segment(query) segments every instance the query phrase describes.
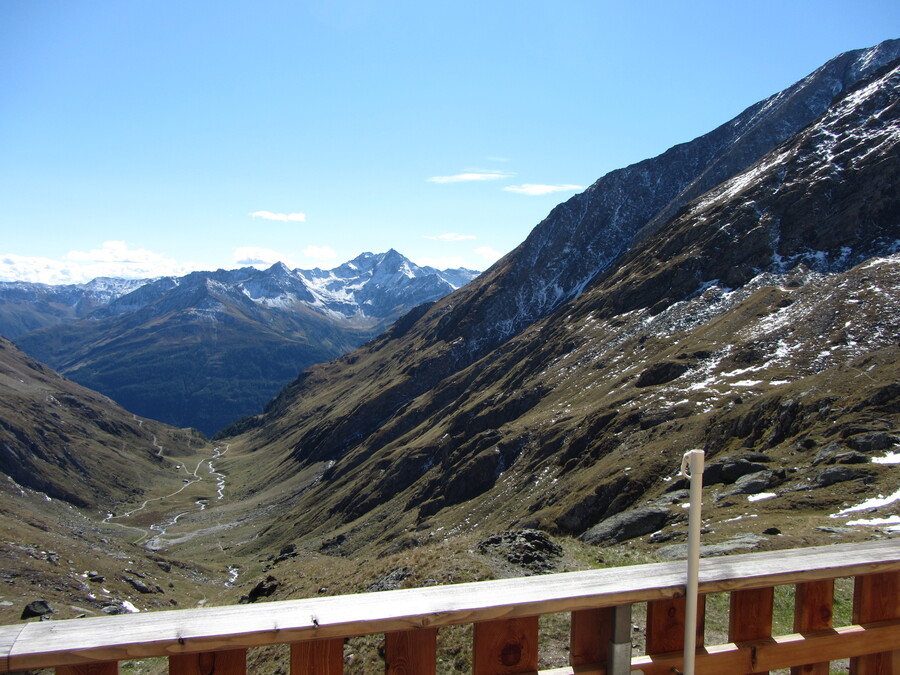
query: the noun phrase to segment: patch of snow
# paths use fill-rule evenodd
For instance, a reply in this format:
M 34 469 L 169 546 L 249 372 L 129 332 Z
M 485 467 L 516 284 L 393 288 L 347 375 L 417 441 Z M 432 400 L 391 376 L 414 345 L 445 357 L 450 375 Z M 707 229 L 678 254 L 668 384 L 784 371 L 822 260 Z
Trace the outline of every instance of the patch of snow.
M 845 524 L 853 526 L 856 525 L 868 525 L 872 526 L 885 525 L 889 525 L 888 531 L 900 531 L 900 515 L 894 515 L 884 518 L 860 519 L 849 521 Z
M 127 611 L 131 613 L 139 613 L 140 611 L 134 604 L 124 599 L 121 603 L 122 607 Z
M 900 464 L 900 452 L 891 452 L 886 455 L 882 457 L 876 457 L 871 460 L 873 463 L 884 464 Z
M 889 505 L 900 500 L 900 490 L 897 491 L 886 497 L 880 495 L 877 497 L 868 499 L 855 506 L 849 507 L 831 515 L 832 518 L 841 516 L 849 513 L 878 508 Z
M 755 502 L 775 497 L 778 495 L 775 493 L 770 493 L 764 492 L 759 494 L 750 495 L 749 494 L 747 498 L 749 502 Z

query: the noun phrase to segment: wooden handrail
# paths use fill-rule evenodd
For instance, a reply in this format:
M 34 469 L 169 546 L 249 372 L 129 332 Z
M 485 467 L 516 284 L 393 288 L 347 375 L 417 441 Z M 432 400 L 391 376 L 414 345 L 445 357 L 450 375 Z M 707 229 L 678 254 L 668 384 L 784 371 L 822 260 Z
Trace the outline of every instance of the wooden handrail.
M 276 644 L 303 643 L 311 659 L 320 658 L 312 647 L 340 644 L 334 639 L 369 634 L 388 634 L 388 649 L 402 654 L 408 649 L 406 637 L 444 626 L 486 622 L 481 630 L 494 641 L 514 627 L 530 642 L 532 616 L 569 611 L 582 620 L 598 610 L 640 602 L 669 602 L 684 595 L 685 562 L 680 561 L 645 565 L 344 596 L 326 597 L 255 604 L 30 623 L 0 627 L 0 672 L 155 657 L 229 651 Z M 844 577 L 883 579 L 870 588 L 857 582 L 857 593 L 877 596 L 885 583 L 900 581 L 900 539 L 888 541 L 747 554 L 701 560 L 700 594 L 738 591 L 744 602 L 754 603 L 759 591 L 786 584 L 806 584 Z M 874 612 L 868 607 L 854 614 L 855 627 L 841 640 L 834 631 L 817 631 L 818 641 L 834 652 L 834 641 L 847 644 L 852 639 L 858 654 L 860 642 L 877 635 L 874 646 L 880 648 L 885 639 L 900 638 L 898 599 Z M 756 641 L 766 649 L 759 653 L 781 655 L 790 648 L 764 634 Z M 633 665 L 655 673 L 653 656 L 650 661 L 636 659 Z M 514 663 L 507 672 L 534 672 L 534 665 L 518 671 Z M 679 657 L 667 655 L 667 669 Z M 746 659 L 742 652 L 727 663 Z

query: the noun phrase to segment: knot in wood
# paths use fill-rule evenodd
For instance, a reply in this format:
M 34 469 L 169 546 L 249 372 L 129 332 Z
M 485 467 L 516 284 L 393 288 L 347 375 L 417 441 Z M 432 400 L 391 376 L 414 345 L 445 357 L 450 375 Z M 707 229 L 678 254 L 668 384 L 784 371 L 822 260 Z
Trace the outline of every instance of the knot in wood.
M 521 661 L 522 653 L 522 647 L 517 643 L 508 643 L 503 648 L 501 654 L 501 661 L 504 666 L 512 666 L 516 665 Z

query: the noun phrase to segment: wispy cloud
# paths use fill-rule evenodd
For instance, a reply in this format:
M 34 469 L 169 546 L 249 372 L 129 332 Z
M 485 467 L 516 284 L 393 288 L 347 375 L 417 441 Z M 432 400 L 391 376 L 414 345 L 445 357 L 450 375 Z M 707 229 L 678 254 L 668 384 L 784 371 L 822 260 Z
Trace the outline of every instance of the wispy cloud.
M 535 196 L 544 195 L 557 192 L 576 191 L 585 189 L 584 186 L 569 184 L 559 184 L 555 185 L 541 184 L 524 184 L 507 186 L 501 188 L 505 191 Z
M 475 253 L 488 261 L 492 263 L 498 261 L 503 255 L 494 249 L 488 246 L 483 246 L 475 249 Z
M 250 217 L 283 222 L 306 222 L 306 214 L 298 212 L 290 213 L 277 213 L 264 210 L 249 213 Z
M 262 247 L 249 246 L 235 248 L 233 252 L 233 260 L 236 265 L 242 266 L 269 267 L 278 262 L 282 262 L 288 265 L 289 267 L 293 265 L 293 254 L 285 254 L 275 250 Z
M 126 242 L 111 240 L 103 243 L 101 247 L 86 251 L 73 250 L 60 258 L 33 257 L 8 254 L 0 256 L 0 281 L 22 281 L 51 284 L 75 284 L 84 283 L 98 277 L 114 277 L 136 279 L 166 276 L 180 276 L 206 267 L 198 263 L 182 263 L 159 253 L 141 248 L 132 248 Z
M 445 176 L 434 176 L 427 179 L 426 181 L 441 184 L 466 182 L 489 181 L 508 178 L 514 175 L 507 172 L 492 170 L 471 169 L 457 174 Z
M 475 235 L 466 235 L 453 232 L 451 233 L 446 233 L 438 235 L 424 235 L 424 238 L 432 240 L 447 242 L 453 242 L 478 239 Z

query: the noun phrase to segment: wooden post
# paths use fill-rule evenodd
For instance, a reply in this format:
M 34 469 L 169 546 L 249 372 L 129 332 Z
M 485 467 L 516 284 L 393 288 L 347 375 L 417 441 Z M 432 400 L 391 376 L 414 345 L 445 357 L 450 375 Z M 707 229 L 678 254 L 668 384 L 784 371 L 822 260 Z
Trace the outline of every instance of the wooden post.
M 61 666 L 55 669 L 56 675 L 119 675 L 119 661 L 113 661 L 111 662 L 101 662 L 77 665 Z
M 604 608 L 575 611 L 571 613 L 570 648 L 570 666 L 605 665 L 608 659 L 612 627 L 613 608 Z
M 473 675 L 512 675 L 522 673 L 531 673 L 537 670 L 538 660 L 538 616 L 524 618 L 479 622 L 474 625 L 473 652 Z
M 386 633 L 385 637 L 386 643 L 385 648 L 386 670 L 387 675 L 433 675 L 436 671 L 436 646 L 437 630 L 433 628 L 407 631 Z
M 793 630 L 797 633 L 826 630 L 832 627 L 833 604 L 834 598 L 834 579 L 820 581 L 796 584 Z M 791 675 L 829 675 L 830 661 L 791 667 Z
M 169 657 L 169 675 L 246 675 L 246 649 L 236 649 L 211 652 L 206 652 L 187 654 L 173 655 Z
M 342 637 L 333 639 L 304 641 L 291 644 L 291 675 L 343 675 L 343 649 L 344 641 Z
M 774 599 L 774 587 L 758 589 L 734 591 L 730 594 L 729 640 L 734 642 L 758 640 L 771 637 Z M 752 671 L 754 675 L 761 675 L 768 671 Z M 755 665 L 754 659 L 750 665 Z
M 858 624 L 900 618 L 900 573 L 896 572 L 856 576 L 855 580 L 853 614 L 853 623 Z M 850 660 L 850 675 L 892 675 L 900 672 L 900 650 L 857 657 Z
M 677 598 L 653 601 L 647 602 L 646 651 L 648 655 L 679 651 L 684 649 L 686 597 Z M 702 647 L 705 619 L 705 596 L 698 597 L 697 616 L 697 645 Z

